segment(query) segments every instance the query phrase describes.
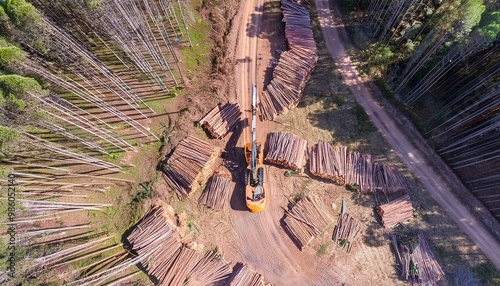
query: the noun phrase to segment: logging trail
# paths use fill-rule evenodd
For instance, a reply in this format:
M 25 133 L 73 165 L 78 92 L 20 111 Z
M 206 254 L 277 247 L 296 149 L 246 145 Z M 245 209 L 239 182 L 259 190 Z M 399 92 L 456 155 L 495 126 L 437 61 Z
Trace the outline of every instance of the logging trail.
M 236 185 L 230 199 L 231 205 L 228 215 L 237 240 L 226 248 L 220 241 L 221 248 L 232 249 L 233 255 L 254 271 L 264 276 L 265 280 L 275 285 L 340 285 L 349 281 L 349 270 L 343 272 L 341 267 L 333 267 L 324 261 L 318 261 L 315 256 L 315 250 L 310 248 L 305 251 L 300 251 L 282 228 L 280 221 L 283 216 L 290 195 L 297 190 L 289 185 L 293 180 L 283 181 L 283 170 L 266 165 L 266 188 L 268 188 L 268 205 L 264 211 L 256 214 L 248 212 L 244 204 L 244 187 L 241 169 L 246 165 L 243 155 L 243 145 L 251 139 L 250 123 L 251 119 L 251 100 L 250 93 L 252 83 L 256 83 L 260 94 L 263 84 L 269 82 L 271 75 L 269 67 L 277 50 L 284 47 L 284 35 L 282 31 L 281 12 L 279 8 L 279 1 L 261 0 L 243 2 L 235 19 L 235 29 L 238 29 L 237 44 L 235 52 L 236 58 L 235 74 L 238 103 L 241 108 L 243 124 L 236 130 L 241 130 L 233 151 L 226 147 L 226 152 L 231 153 L 240 167 L 238 174 L 235 178 Z M 257 124 L 257 140 L 264 142 L 268 134 L 276 130 L 279 123 L 268 121 L 263 122 L 259 120 Z M 231 244 L 230 240 L 224 243 Z

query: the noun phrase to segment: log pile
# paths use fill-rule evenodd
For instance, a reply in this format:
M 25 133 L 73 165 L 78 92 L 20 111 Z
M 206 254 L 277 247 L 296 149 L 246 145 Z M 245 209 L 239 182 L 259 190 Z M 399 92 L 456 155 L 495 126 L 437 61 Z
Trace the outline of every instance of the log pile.
M 146 269 L 149 275 L 152 275 L 157 278 L 159 285 L 183 286 L 187 276 L 196 264 L 199 258 L 199 252 L 194 249 L 192 249 L 187 245 L 183 245 L 173 256 L 167 256 L 171 254 L 167 250 L 167 255 L 158 256 L 158 258 L 167 258 L 160 260 L 155 260 L 154 255 L 148 262 L 148 266 Z
M 234 184 L 229 177 L 222 174 L 215 174 L 210 180 L 199 199 L 198 202 L 200 204 L 207 205 L 206 206 L 215 210 L 222 210 L 228 198 L 231 189 L 234 189 Z
M 235 269 L 233 273 L 226 284 L 232 286 L 264 286 L 264 280 L 263 276 L 253 271 L 244 265 L 239 262 L 235 267 Z
M 300 171 L 302 172 L 307 159 L 307 141 L 296 135 L 290 133 L 276 132 L 268 134 L 268 150 L 265 159 L 268 162 L 283 166 L 288 169 Z
M 386 204 L 381 205 L 377 207 L 377 211 L 382 218 L 382 222 L 385 228 L 392 228 L 399 223 L 407 222 L 413 218 L 413 212 L 412 203 L 409 195 L 405 195 L 401 197 L 390 202 Z
M 376 189 L 385 190 L 386 193 L 395 193 L 401 191 L 406 193 L 409 189 L 408 184 L 403 174 L 391 166 L 375 162 L 373 170 L 373 188 Z
M 285 28 L 285 35 L 288 45 L 288 50 L 281 53 L 278 63 L 273 72 L 273 78 L 266 88 L 262 95 L 260 103 L 260 112 L 262 120 L 273 120 L 275 116 L 281 114 L 297 105 L 302 95 L 303 90 L 311 72 L 318 61 L 317 50 L 313 35 L 311 22 L 308 9 L 301 5 L 289 0 L 281 0 L 281 6 Z
M 357 185 L 359 190 L 365 192 L 382 192 L 386 194 L 390 194 L 398 192 L 403 192 L 405 193 L 409 191 L 409 185 L 403 175 L 394 168 L 374 161 L 373 156 L 356 152 L 347 152 L 347 147 L 343 146 L 332 146 L 326 142 L 319 142 L 311 147 L 309 153 L 309 168 L 311 173 L 315 176 L 334 181 L 340 185 Z
M 199 190 L 211 173 L 211 168 L 220 153 L 220 148 L 214 146 L 195 137 L 190 136 L 181 141 L 165 164 L 162 165 L 162 176 L 169 187 L 181 198 L 187 197 L 190 193 Z
M 222 281 L 226 280 L 232 272 L 232 270 L 228 262 L 226 262 L 220 252 L 216 248 L 215 250 L 207 251 L 203 257 L 199 260 L 195 266 L 188 275 L 186 286 L 195 286 L 216 285 Z
M 214 108 L 204 117 L 200 121 L 203 128 L 214 138 L 220 138 L 224 136 L 234 128 L 236 124 L 240 121 L 242 113 L 237 103 L 227 103 L 222 106 L 219 104 Z
M 217 250 L 208 252 L 202 257 L 194 244 L 181 244 L 178 240 L 176 235 L 169 225 L 172 223 L 170 217 L 173 213 L 169 215 L 165 208 L 161 206 L 153 206 L 132 230 L 126 239 L 129 244 L 125 244 L 128 251 L 140 258 L 141 263 L 149 276 L 154 277 L 158 285 L 209 285 L 212 283 L 226 279 L 231 273 L 231 269 L 229 265 Z
M 317 235 L 321 233 L 333 220 L 333 219 L 326 206 L 318 197 L 313 197 L 307 196 L 296 202 L 291 202 L 288 209 L 285 212 L 284 223 L 284 227 L 294 241 L 301 250 Z
M 351 252 L 352 248 L 357 237 L 361 230 L 361 226 L 358 220 L 357 220 L 348 214 L 347 213 L 340 215 L 337 225 L 334 228 L 332 239 L 341 247 L 347 247 L 347 252 Z
M 172 238 L 176 241 L 174 234 L 176 233 L 172 230 L 168 222 L 168 217 L 165 209 L 161 206 L 152 206 L 144 216 L 136 225 L 128 235 L 126 239 L 129 244 L 125 244 L 127 250 L 139 256 L 149 253 L 153 249 L 157 249 L 165 242 L 174 243 L 168 239 Z M 178 249 L 180 246 L 180 242 L 174 248 Z
M 436 285 L 438 281 L 444 277 L 444 273 L 434 257 L 432 252 L 423 235 L 424 234 L 409 234 L 399 235 L 393 234 L 391 237 L 392 243 L 395 251 L 397 262 L 399 265 L 401 272 L 401 277 L 406 281 L 419 284 L 420 285 Z
M 343 146 L 338 146 L 334 147 L 330 144 L 326 142 L 319 142 L 311 147 L 309 154 L 309 166 L 311 174 L 315 176 L 333 181 L 340 185 L 345 185 L 345 169 L 346 165 L 347 147 Z

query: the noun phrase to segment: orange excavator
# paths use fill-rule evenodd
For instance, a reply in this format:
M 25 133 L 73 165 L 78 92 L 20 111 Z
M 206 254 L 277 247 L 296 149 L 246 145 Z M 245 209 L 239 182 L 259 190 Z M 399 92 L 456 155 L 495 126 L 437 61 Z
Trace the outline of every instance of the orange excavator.
M 254 83 L 252 86 L 252 141 L 245 144 L 244 148 L 245 158 L 247 163 L 247 167 L 245 171 L 246 197 L 246 204 L 250 212 L 259 212 L 264 210 L 267 202 L 267 194 L 264 187 L 264 174 L 265 174 L 263 162 L 263 148 L 261 142 L 256 140 L 256 130 L 257 98 L 257 89 Z

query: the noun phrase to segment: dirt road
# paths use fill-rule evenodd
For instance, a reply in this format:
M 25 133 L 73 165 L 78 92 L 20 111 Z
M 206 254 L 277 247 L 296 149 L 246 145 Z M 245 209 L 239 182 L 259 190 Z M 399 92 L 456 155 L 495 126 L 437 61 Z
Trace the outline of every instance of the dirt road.
M 453 194 L 445 182 L 432 171 L 418 151 L 397 127 L 393 120 L 379 104 L 375 101 L 363 82 L 355 66 L 348 56 L 339 38 L 339 34 L 344 28 L 342 23 L 333 21 L 328 0 L 315 0 L 323 35 L 328 49 L 349 88 L 355 96 L 360 105 L 365 109 L 370 118 L 388 142 L 419 179 L 432 196 L 448 213 L 451 218 L 457 223 L 473 242 L 477 244 L 496 267 L 500 270 L 500 245 L 496 240 Z
M 235 247 L 241 260 L 255 271 L 263 275 L 265 279 L 275 285 L 340 285 L 349 279 L 339 270 L 322 265 L 315 267 L 315 262 L 307 263 L 310 257 L 300 252 L 282 230 L 280 224 L 280 220 L 283 214 L 282 208 L 286 203 L 286 199 L 279 190 L 279 185 L 272 179 L 277 171 L 266 165 L 266 188 L 268 192 L 268 204 L 265 210 L 259 213 L 250 213 L 245 206 L 244 194 L 243 173 L 236 177 L 236 186 L 231 198 L 231 210 L 229 214 L 232 227 L 235 231 L 238 238 Z M 235 67 L 238 103 L 244 112 L 242 117 L 246 120 L 242 127 L 241 134 L 236 144 L 236 150 L 232 153 L 238 157 L 234 159 L 242 166 L 246 165 L 243 158 L 243 145 L 251 139 L 251 131 L 248 124 L 251 120 L 251 86 L 256 83 L 259 93 L 264 83 L 263 72 L 259 72 L 259 67 L 266 66 L 265 59 L 271 57 L 270 52 L 259 46 L 259 42 L 268 41 L 261 33 L 265 0 L 250 0 L 242 3 L 242 9 L 235 21 L 239 25 L 238 29 L 237 46 L 235 54 L 237 63 Z M 269 128 L 270 122 L 257 122 L 257 130 L 262 129 L 257 133 L 258 140 L 265 140 L 265 134 L 264 130 Z M 262 56 L 265 51 L 270 55 Z

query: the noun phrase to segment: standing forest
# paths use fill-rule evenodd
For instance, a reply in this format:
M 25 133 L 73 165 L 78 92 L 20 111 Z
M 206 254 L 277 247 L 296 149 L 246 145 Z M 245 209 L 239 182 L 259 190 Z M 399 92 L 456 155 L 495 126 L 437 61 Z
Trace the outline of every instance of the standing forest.
M 341 6 L 354 20 L 349 29 L 355 44 L 362 48 L 362 70 L 373 79 L 386 95 L 408 115 L 429 143 L 459 177 L 473 194 L 489 209 L 496 219 L 500 219 L 500 23 L 500 3 L 492 0 L 439 0 L 392 1 L 388 0 L 356 1 L 342 1 Z

